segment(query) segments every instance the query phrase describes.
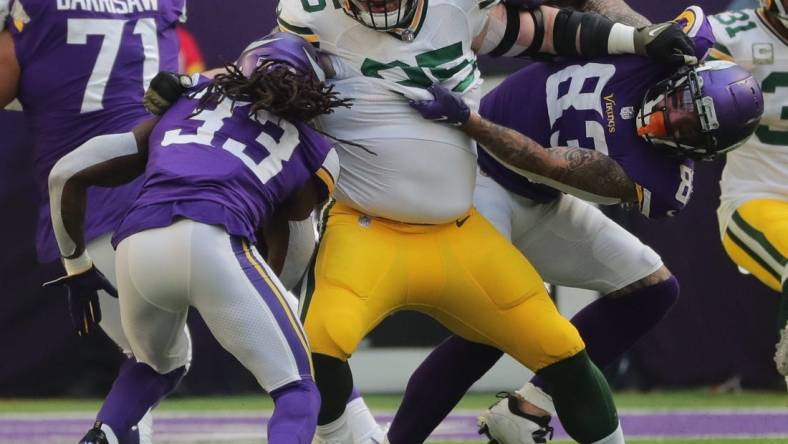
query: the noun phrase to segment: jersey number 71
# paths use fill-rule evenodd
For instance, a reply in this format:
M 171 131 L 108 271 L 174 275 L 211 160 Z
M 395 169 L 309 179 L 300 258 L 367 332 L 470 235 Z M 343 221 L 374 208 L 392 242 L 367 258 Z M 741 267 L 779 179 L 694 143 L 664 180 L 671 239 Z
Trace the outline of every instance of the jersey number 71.
M 74 45 L 85 45 L 90 35 L 103 36 L 101 47 L 84 92 L 80 113 L 86 113 L 102 110 L 105 91 L 123 39 L 123 35 L 129 20 L 117 19 L 69 19 L 67 23 L 67 43 Z M 149 83 L 159 70 L 159 53 L 156 22 L 154 18 L 143 18 L 136 21 L 133 25 L 133 34 L 141 37 L 144 54 L 142 91 L 146 89 Z

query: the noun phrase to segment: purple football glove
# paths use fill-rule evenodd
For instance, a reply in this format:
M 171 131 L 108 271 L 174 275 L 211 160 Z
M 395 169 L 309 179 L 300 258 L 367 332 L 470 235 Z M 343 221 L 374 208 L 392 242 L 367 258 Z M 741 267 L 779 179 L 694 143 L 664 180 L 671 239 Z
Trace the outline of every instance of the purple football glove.
M 65 287 L 67 291 L 67 301 L 72 323 L 78 335 L 83 336 L 90 334 L 101 320 L 101 312 L 98 297 L 98 290 L 104 290 L 112 296 L 118 298 L 117 290 L 94 265 L 88 270 L 79 274 L 62 277 L 44 284 L 44 287 L 55 286 Z
M 447 89 L 439 85 L 435 84 L 427 89 L 433 96 L 434 100 L 413 100 L 409 101 L 410 106 L 417 110 L 424 118 L 429 120 L 456 125 L 461 125 L 466 123 L 470 116 L 470 110 L 460 96 L 452 93 Z

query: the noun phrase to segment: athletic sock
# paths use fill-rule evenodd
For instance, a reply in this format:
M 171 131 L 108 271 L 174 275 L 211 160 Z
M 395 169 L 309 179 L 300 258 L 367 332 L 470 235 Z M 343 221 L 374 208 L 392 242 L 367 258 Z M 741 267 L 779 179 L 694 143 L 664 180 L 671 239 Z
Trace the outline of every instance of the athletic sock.
M 318 425 L 316 431 L 316 436 L 325 441 L 333 443 L 346 444 L 352 444 L 354 443 L 352 435 L 347 423 L 347 415 L 345 411 L 336 419 L 326 424 Z
M 346 407 L 348 425 L 352 433 L 355 444 L 379 443 L 382 441 L 383 431 L 375 419 L 358 390 L 354 387 Z
M 491 368 L 502 355 L 501 351 L 488 346 L 468 341 L 456 336 L 452 336 L 441 343 L 414 372 L 410 378 L 400 406 L 387 433 L 390 444 L 408 444 L 424 442 L 431 433 L 462 398 L 469 388 Z
M 611 434 L 607 437 L 592 444 L 625 444 L 624 434 L 621 427 L 619 422 L 618 428 Z
M 97 416 L 97 420 L 111 427 L 121 444 L 135 443 L 139 440 L 137 431 L 132 429 L 150 409 L 154 407 L 168 394 L 175 388 L 185 373 L 185 367 L 181 367 L 166 374 L 160 374 L 147 365 L 130 358 L 123 364 L 119 373 Z
M 352 393 L 353 387 L 352 373 L 347 362 L 328 355 L 313 353 L 312 357 L 315 374 L 315 381 L 320 393 L 321 399 L 320 412 L 318 418 L 318 425 L 324 425 L 332 423 L 345 413 L 346 404 Z
M 549 385 L 557 413 L 565 429 L 572 439 L 580 443 L 594 443 L 610 436 L 614 433 L 619 423 L 616 408 L 607 382 L 601 372 L 590 360 L 586 351 L 581 352 L 542 369 L 537 374 Z
M 310 444 L 315 433 L 317 424 L 317 417 L 320 406 L 320 396 L 315 383 L 311 380 L 301 380 L 284 386 L 269 393 L 274 400 L 275 408 L 273 414 L 268 424 L 268 442 L 272 444 Z
M 576 314 L 571 320 L 584 340 L 589 357 L 598 368 L 604 368 L 620 357 L 642 337 L 657 325 L 664 317 L 677 300 L 679 293 L 679 285 L 676 277 L 672 276 L 666 280 L 619 297 L 604 297 L 595 301 Z M 550 393 L 542 379 L 537 375 L 530 382 Z

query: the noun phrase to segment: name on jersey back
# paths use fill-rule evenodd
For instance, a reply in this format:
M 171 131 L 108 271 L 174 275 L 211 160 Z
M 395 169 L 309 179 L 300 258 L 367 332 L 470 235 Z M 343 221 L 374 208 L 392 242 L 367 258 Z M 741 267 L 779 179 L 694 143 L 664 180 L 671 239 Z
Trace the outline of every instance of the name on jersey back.
M 57 0 L 57 10 L 75 10 L 93 12 L 107 12 L 117 14 L 124 14 L 158 10 L 158 0 Z

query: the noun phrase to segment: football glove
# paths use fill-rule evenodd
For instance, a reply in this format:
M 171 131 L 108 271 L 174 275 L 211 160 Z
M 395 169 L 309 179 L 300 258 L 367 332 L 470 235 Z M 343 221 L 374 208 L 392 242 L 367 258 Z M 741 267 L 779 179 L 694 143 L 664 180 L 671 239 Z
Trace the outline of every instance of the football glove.
M 193 86 L 191 77 L 187 75 L 171 72 L 161 71 L 152 80 L 143 97 L 143 103 L 146 109 L 151 113 L 159 116 L 164 114 L 187 90 Z
M 117 290 L 96 267 L 92 267 L 86 271 L 78 274 L 64 276 L 55 280 L 45 283 L 43 287 L 58 286 L 65 287 L 67 292 L 67 303 L 73 326 L 79 336 L 85 336 L 91 333 L 101 320 L 101 312 L 98 297 L 98 291 L 102 289 L 114 297 L 118 297 Z
M 665 22 L 637 28 L 634 34 L 634 42 L 635 52 L 640 55 L 647 56 L 662 63 L 678 66 L 683 65 L 696 65 L 698 61 L 692 41 L 675 22 Z
M 470 110 L 461 97 L 452 93 L 447 89 L 439 85 L 435 84 L 427 89 L 433 96 L 434 100 L 410 100 L 408 104 L 415 109 L 426 119 L 438 122 L 456 125 L 462 125 L 466 123 L 470 116 Z

